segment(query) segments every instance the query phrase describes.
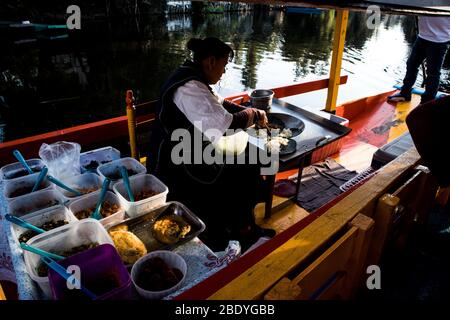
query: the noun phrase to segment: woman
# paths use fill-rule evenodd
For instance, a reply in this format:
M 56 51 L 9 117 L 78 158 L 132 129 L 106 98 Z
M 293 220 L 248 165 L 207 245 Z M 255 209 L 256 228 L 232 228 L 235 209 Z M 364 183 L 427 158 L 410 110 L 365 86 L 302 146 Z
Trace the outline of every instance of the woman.
M 210 85 L 217 83 L 221 77 L 229 60 L 233 59 L 234 53 L 229 46 L 216 38 L 211 37 L 203 39 L 190 39 L 186 47 L 193 52 L 193 59 L 187 61 L 170 76 L 162 89 L 157 112 L 156 127 L 153 134 L 151 155 L 157 154 L 155 160 L 150 156 L 149 171 L 154 173 L 169 187 L 169 198 L 183 203 L 203 220 L 207 228 L 202 238 L 212 249 L 223 249 L 230 238 L 250 242 L 262 235 L 274 235 L 273 229 L 267 232 L 254 224 L 253 209 L 264 189 L 264 182 L 260 174 L 260 167 L 256 165 L 232 165 L 216 163 L 205 163 L 202 155 L 205 148 L 222 136 L 227 129 L 245 129 L 256 123 L 264 125 L 268 122 L 264 111 L 252 108 L 246 108 L 222 99 L 216 95 Z M 175 149 L 179 151 L 180 139 L 172 140 L 172 135 L 181 129 L 189 133 L 189 138 L 185 137 L 180 140 L 185 142 L 194 140 L 189 150 L 181 149 L 182 163 L 172 155 Z M 200 149 L 195 149 L 195 136 L 202 138 Z M 192 160 L 196 157 L 201 158 L 201 162 Z

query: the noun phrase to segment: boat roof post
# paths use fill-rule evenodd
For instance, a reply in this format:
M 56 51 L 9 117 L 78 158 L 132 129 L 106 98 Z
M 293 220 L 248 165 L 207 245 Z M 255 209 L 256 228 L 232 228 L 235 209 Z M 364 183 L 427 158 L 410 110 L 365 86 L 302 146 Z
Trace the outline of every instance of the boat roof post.
M 347 10 L 338 9 L 337 12 L 334 35 L 334 39 L 332 59 L 330 71 L 329 82 L 326 105 L 325 110 L 328 112 L 334 112 L 336 107 L 338 91 L 340 82 L 340 75 L 342 60 L 346 34 L 348 18 L 349 11 Z
M 2 288 L 1 283 L 0 284 L 0 300 L 6 300 L 6 296 L 5 295 Z
M 128 121 L 128 127 L 130 143 L 131 157 L 135 158 L 135 159 L 139 160 L 137 149 L 136 134 L 136 122 L 135 107 L 134 103 L 135 101 L 132 90 L 127 90 L 126 93 L 126 110 Z

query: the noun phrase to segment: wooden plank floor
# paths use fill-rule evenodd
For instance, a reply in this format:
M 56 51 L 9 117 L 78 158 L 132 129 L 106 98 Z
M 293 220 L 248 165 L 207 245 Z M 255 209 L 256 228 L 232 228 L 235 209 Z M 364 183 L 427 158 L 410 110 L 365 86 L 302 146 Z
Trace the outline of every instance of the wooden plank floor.
M 332 156 L 335 160 L 349 170 L 353 170 L 360 172 L 366 169 L 370 166 L 373 154 L 378 150 L 378 146 L 371 144 L 370 141 L 362 141 L 356 137 L 351 141 L 346 141 L 349 147 L 341 149 L 342 151 Z M 274 214 L 268 219 L 264 219 L 264 204 L 257 204 L 254 212 L 256 223 L 262 227 L 274 229 L 279 233 L 285 230 L 310 214 L 310 213 L 297 205 L 293 203 L 282 210 Z M 386 119 L 391 124 L 388 129 L 387 138 L 387 143 L 398 137 L 408 130 L 405 121 L 407 114 L 420 102 L 420 95 L 413 95 L 412 102 L 407 102 L 397 103 L 393 112 L 394 119 Z M 295 170 L 277 175 L 277 179 L 284 179 L 295 174 Z M 286 199 L 274 196 L 273 201 L 273 208 Z M 393 107 L 385 102 L 378 107 L 381 108 L 391 108 Z M 352 121 L 350 121 L 350 128 L 357 130 L 361 128 L 352 128 Z M 375 128 L 367 127 L 363 130 L 371 130 Z M 355 121 L 359 126 L 364 125 Z
M 256 223 L 260 226 L 264 228 L 274 229 L 278 233 L 279 233 L 287 229 L 291 226 L 304 218 L 309 215 L 309 212 L 294 203 L 292 203 L 285 208 L 277 212 L 267 219 L 264 219 L 264 210 L 265 208 L 263 203 L 261 203 L 256 206 L 255 211 L 255 217 Z M 287 199 L 275 196 L 274 195 L 273 202 L 273 207 L 286 200 Z

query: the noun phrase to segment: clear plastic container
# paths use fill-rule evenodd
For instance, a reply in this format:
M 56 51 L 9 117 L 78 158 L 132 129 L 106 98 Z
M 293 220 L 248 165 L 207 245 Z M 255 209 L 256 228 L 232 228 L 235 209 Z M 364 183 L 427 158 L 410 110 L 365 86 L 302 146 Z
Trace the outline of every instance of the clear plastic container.
M 95 208 L 100 196 L 100 192 L 96 192 L 83 196 L 74 201 L 69 205 L 69 209 L 73 215 L 77 218 L 76 213 L 86 209 Z M 113 214 L 105 218 L 99 220 L 101 224 L 105 226 L 109 224 L 118 222 L 123 221 L 125 215 L 125 211 L 120 202 L 119 199 L 113 192 L 107 191 L 105 197 L 104 201 L 106 201 L 113 205 L 115 204 L 119 206 L 119 210 Z
M 4 184 L 4 195 L 5 199 L 9 202 L 20 196 L 27 195 L 25 194 L 30 194 L 33 187 L 37 179 L 38 179 L 39 173 L 33 173 L 35 174 L 30 174 L 22 177 L 10 180 L 6 180 Z M 41 183 L 37 191 L 44 190 L 54 189 L 54 185 L 47 180 L 45 178 Z
M 92 172 L 97 173 L 97 168 L 101 165 L 110 162 L 114 160 L 120 159 L 121 154 L 118 150 L 112 147 L 108 146 L 109 147 L 105 147 L 81 153 L 80 156 L 80 165 L 82 173 L 87 172 Z
M 39 150 L 39 155 L 40 157 L 48 168 L 50 174 L 59 180 L 63 181 L 73 176 L 80 174 L 80 167 L 79 163 L 81 146 L 77 143 L 74 142 L 58 141 L 57 142 L 50 144 L 43 143 Z
M 8 205 L 8 213 L 15 216 L 20 217 L 33 212 L 63 204 L 64 204 L 65 200 L 64 196 L 60 192 L 55 189 L 50 189 L 48 190 L 42 190 L 18 197 L 11 201 Z
M 79 191 L 83 189 L 90 192 L 81 192 L 87 194 L 100 190 L 102 186 L 102 180 L 98 175 L 93 173 L 88 172 L 83 174 L 77 175 L 68 179 L 62 182 L 68 186 Z M 60 191 L 67 200 L 68 200 L 67 205 L 73 202 L 82 197 L 83 196 L 78 196 L 60 187 L 56 187 L 58 191 Z
M 107 243 L 113 245 L 112 241 L 105 229 L 100 222 L 94 219 L 84 219 L 64 226 L 39 235 L 30 240 L 28 244 L 43 250 L 59 254 L 79 246 L 95 243 L 99 245 Z M 26 269 L 32 280 L 36 282 L 43 291 L 46 296 L 50 298 L 52 296 L 48 277 L 39 276 L 37 270 L 42 263 L 39 255 L 24 250 L 24 257 Z
M 136 197 L 142 192 L 147 192 L 152 191 L 157 193 L 156 195 L 134 202 L 130 202 L 125 186 L 123 181 L 116 183 L 113 188 L 128 216 L 133 217 L 149 212 L 153 208 L 163 205 L 166 201 L 168 192 L 169 192 L 167 186 L 162 183 L 159 179 L 152 175 L 148 174 L 141 174 L 129 178 L 130 184 L 134 197 Z
M 0 170 L 0 180 L 10 180 L 18 178 L 24 176 L 29 175 L 28 171 L 24 168 L 22 164 L 18 162 L 10 164 L 3 166 Z M 30 160 L 26 160 L 26 162 L 34 172 L 40 172 L 44 166 L 43 160 L 39 159 L 28 159 Z
M 76 265 L 80 268 L 82 285 L 98 296 L 95 300 L 110 300 L 129 299 L 133 297 L 132 284 L 131 278 L 114 246 L 107 243 L 74 255 L 65 259 L 59 263 L 66 268 L 72 265 Z M 89 297 L 86 296 L 79 290 L 74 289 L 68 290 L 66 280 L 50 269 L 48 275 L 53 298 L 54 300 L 89 300 Z
M 125 157 L 127 158 L 122 158 L 100 166 L 97 169 L 98 174 L 102 177 L 102 182 L 107 176 L 111 181 L 110 188 L 112 189 L 113 185 L 118 181 L 122 180 L 120 170 L 120 166 L 124 166 L 128 171 L 128 175 L 130 176 L 141 174 L 145 174 L 147 170 L 140 162 L 135 159 L 130 157 Z
M 45 223 L 53 221 L 64 220 L 71 223 L 78 221 L 68 209 L 64 205 L 60 205 L 55 207 L 38 211 L 22 216 L 21 219 L 25 220 L 35 226 L 40 227 Z M 23 234 L 29 230 L 12 223 L 10 224 L 12 233 L 17 244 L 19 247 L 19 237 Z
M 185 260 L 178 254 L 171 251 L 162 250 L 158 250 L 150 253 L 140 258 L 133 266 L 131 272 L 131 278 L 136 289 L 140 296 L 146 299 L 154 299 L 152 300 L 160 299 L 181 288 L 187 273 L 187 265 Z M 168 267 L 172 268 L 176 268 L 181 271 L 182 275 L 182 279 L 175 285 L 165 290 L 159 291 L 152 291 L 144 289 L 139 286 L 139 277 L 146 265 L 149 259 L 156 258 L 154 257 L 159 257 L 165 262 Z

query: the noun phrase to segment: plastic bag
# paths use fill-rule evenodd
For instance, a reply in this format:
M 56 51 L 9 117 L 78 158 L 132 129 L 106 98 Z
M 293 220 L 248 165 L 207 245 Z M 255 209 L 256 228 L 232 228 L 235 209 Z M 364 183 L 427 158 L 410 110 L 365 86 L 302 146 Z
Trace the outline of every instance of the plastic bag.
M 80 152 L 81 148 L 78 143 L 70 142 L 60 141 L 52 144 L 43 143 L 40 148 L 39 153 L 40 157 L 48 168 L 50 174 L 60 180 L 65 180 L 75 175 L 80 174 Z

